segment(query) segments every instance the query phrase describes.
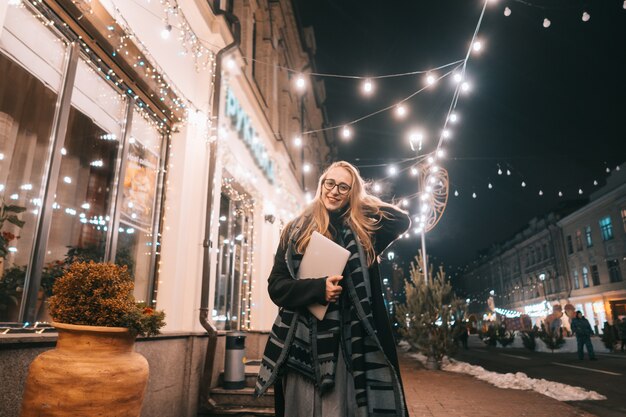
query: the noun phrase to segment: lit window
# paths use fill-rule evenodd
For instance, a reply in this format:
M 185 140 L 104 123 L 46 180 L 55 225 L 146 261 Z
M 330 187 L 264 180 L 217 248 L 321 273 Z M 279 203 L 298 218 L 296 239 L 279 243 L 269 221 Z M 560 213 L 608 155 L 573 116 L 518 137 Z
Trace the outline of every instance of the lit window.
M 585 288 L 589 287 L 589 279 L 588 268 L 583 266 L 582 271 L 583 285 Z
M 579 271 L 575 270 L 573 272 L 573 277 L 574 287 L 575 289 L 579 289 L 580 287 L 579 277 L 578 272 Z
M 622 277 L 618 259 L 613 259 L 611 260 L 607 260 L 607 265 L 609 272 L 610 282 L 618 282 L 622 281 Z
M 591 232 L 591 228 L 590 226 L 586 226 L 585 229 L 585 234 L 586 244 L 588 248 L 593 246 L 592 236 Z
M 613 234 L 612 224 L 610 216 L 609 216 L 602 218 L 599 222 L 602 238 L 605 242 L 606 241 L 613 239 L 614 235 Z
M 578 251 L 582 251 L 583 247 L 582 237 L 582 233 L 581 230 L 577 230 L 576 233 L 576 250 Z

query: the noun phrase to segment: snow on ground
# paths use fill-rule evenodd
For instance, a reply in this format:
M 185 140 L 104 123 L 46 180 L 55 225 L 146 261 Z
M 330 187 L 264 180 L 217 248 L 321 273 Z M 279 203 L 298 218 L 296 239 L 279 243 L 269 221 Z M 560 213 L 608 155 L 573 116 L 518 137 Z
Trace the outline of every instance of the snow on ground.
M 497 387 L 507 389 L 532 390 L 560 401 L 606 400 L 606 397 L 594 391 L 589 391 L 581 388 L 543 379 L 537 379 L 528 377 L 525 373 L 520 372 L 503 374 L 495 372 L 487 371 L 483 367 L 451 359 L 445 358 L 442 362 L 442 370 L 449 372 L 463 373 L 473 376 L 478 379 L 485 381 Z M 425 355 L 418 353 L 408 355 L 425 365 L 427 358 Z M 411 347 L 406 341 L 401 341 L 399 345 L 400 350 L 407 352 Z

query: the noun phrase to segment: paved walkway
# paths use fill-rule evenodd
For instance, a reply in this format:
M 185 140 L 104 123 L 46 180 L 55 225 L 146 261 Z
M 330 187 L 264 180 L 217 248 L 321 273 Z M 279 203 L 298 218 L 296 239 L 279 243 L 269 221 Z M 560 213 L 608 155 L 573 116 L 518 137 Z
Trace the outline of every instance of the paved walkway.
M 398 352 L 400 356 L 400 364 L 407 404 L 411 417 L 489 417 L 496 416 L 519 417 L 523 416 L 536 417 L 594 417 L 593 415 L 562 402 L 553 399 L 535 392 L 500 388 L 466 375 L 441 371 L 427 371 L 419 363 L 402 352 Z

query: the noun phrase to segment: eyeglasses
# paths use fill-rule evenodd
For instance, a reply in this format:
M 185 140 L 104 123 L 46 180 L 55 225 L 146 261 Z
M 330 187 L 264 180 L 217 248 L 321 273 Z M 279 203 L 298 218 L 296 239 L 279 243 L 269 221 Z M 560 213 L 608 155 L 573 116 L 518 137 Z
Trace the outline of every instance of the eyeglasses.
M 336 183 L 336 181 L 332 179 L 325 179 L 323 182 L 324 188 L 329 191 L 331 191 L 336 187 L 337 187 L 339 194 L 344 195 L 348 193 L 351 189 L 351 188 L 352 187 L 347 184 L 343 183 Z

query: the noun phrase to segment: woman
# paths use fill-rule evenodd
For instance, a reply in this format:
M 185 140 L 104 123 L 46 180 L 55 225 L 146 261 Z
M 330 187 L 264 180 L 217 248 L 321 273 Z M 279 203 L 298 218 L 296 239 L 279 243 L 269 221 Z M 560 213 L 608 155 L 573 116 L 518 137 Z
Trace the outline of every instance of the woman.
M 391 243 L 409 228 L 410 220 L 405 212 L 367 193 L 364 182 L 354 165 L 341 161 L 332 164 L 320 177 L 315 199 L 301 214 L 284 229 L 269 279 L 268 293 L 280 310 L 266 346 L 256 386 L 256 395 L 262 395 L 271 385 L 275 385 L 276 416 L 320 417 L 324 416 L 343 417 L 384 415 L 407 416 L 395 345 L 383 298 L 377 258 Z M 351 254 L 343 275 L 301 280 L 296 279 L 298 266 L 313 231 L 317 231 L 349 250 Z M 319 321 L 309 313 L 307 306 L 314 303 L 329 304 L 325 318 Z

